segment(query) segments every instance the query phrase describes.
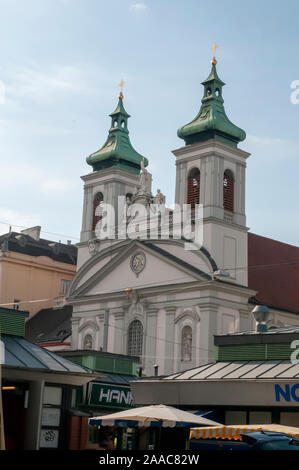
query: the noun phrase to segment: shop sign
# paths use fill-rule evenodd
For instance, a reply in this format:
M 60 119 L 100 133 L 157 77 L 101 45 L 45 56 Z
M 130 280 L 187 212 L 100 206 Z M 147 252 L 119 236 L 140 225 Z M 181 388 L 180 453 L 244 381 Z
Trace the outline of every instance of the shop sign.
M 126 408 L 134 406 L 133 402 L 132 393 L 129 387 L 100 384 L 98 383 L 91 383 L 90 386 L 89 400 L 88 401 L 90 405 L 97 405 L 117 407 L 122 408 Z
M 294 385 L 286 384 L 282 385 L 276 384 L 274 385 L 275 389 L 275 398 L 276 402 L 290 402 L 292 401 L 299 402 L 299 384 L 292 384 Z

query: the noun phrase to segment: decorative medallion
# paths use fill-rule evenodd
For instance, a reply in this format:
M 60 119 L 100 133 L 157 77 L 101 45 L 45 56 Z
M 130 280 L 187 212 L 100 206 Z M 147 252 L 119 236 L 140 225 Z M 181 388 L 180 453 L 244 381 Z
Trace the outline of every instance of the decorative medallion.
M 146 258 L 144 253 L 142 252 L 138 252 L 133 255 L 131 259 L 131 268 L 134 273 L 138 276 L 140 272 L 144 269 L 146 262 Z

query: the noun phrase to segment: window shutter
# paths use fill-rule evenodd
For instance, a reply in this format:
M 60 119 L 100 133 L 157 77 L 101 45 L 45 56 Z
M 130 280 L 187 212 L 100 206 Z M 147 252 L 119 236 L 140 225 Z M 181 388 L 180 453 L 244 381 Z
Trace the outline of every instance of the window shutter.
M 195 206 L 195 205 L 200 203 L 200 173 L 198 169 L 195 169 L 190 173 L 188 177 L 187 190 L 187 203 L 191 205 L 191 210 L 194 210 Z
M 223 184 L 223 204 L 224 210 L 232 212 L 234 211 L 234 179 L 232 173 L 229 171 L 225 171 L 224 175 Z

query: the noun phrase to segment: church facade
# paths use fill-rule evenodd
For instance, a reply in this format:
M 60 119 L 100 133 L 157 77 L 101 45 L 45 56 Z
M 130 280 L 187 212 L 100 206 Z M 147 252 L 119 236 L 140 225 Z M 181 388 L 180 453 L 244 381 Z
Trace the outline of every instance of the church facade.
M 175 204 L 180 208 L 187 203 L 191 209 L 191 232 L 197 229 L 195 208 L 200 203 L 202 243 L 195 249 L 188 249 L 188 236 L 174 236 L 174 214 L 165 207 L 165 198 L 159 189 L 154 197 L 152 191 L 152 177 L 147 168 L 149 161 L 134 149 L 129 139 L 128 122 L 129 116 L 124 107 L 122 91 L 115 111 L 111 115 L 111 127 L 106 141 L 102 148 L 87 158 L 87 163 L 92 166 L 92 171 L 82 178 L 84 182 L 84 196 L 81 237 L 78 247 L 78 259 L 77 272 L 71 284 L 67 300 L 73 306 L 72 323 L 72 349 L 94 349 L 140 357 L 144 375 L 153 375 L 156 365 L 160 376 L 187 369 L 214 361 L 213 335 L 252 330 L 252 298 L 258 304 L 258 290 L 254 288 L 254 282 L 248 285 L 248 233 L 245 210 L 245 179 L 247 159 L 251 155 L 237 147 L 246 137 L 245 132 L 230 121 L 225 112 L 222 91 L 224 84 L 217 74 L 215 57 L 213 57 L 210 75 L 203 83 L 203 99 L 198 115 L 189 123 L 177 130 L 184 143 L 182 147 L 173 151 L 176 161 Z M 158 232 L 155 237 L 149 235 L 148 226 L 144 227 L 132 209 L 137 206 L 143 208 L 145 221 L 150 213 L 152 202 L 159 210 L 170 222 L 170 235 L 164 237 Z M 282 314 L 284 323 L 299 324 L 297 312 L 272 305 L 272 323 L 277 323 Z M 100 238 L 97 234 L 111 225 L 117 228 L 115 237 Z M 124 236 L 120 229 L 131 224 L 135 236 Z M 105 210 L 108 205 L 113 207 L 113 216 L 107 219 Z

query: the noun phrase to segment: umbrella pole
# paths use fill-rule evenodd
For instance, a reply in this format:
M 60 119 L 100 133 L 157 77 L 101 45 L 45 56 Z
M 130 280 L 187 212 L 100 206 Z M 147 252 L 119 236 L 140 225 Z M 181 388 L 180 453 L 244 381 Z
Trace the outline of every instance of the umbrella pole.
M 3 407 L 2 392 L 2 363 L 1 352 L 2 354 L 1 345 L 1 331 L 0 333 L 0 450 L 5 450 L 5 444 L 4 425 Z
M 157 428 L 159 429 L 158 434 L 158 450 L 161 450 L 161 445 L 162 431 L 162 427 Z

